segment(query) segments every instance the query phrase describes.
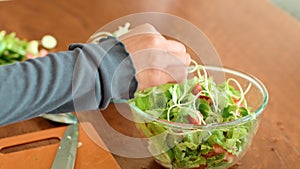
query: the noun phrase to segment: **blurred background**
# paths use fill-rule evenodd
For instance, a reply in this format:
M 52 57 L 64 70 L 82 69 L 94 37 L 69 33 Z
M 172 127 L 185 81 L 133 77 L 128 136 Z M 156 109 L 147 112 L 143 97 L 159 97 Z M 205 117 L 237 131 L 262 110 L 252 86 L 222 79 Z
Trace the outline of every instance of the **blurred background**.
M 299 73 L 300 55 L 300 0 L 179 0 L 165 0 L 161 1 L 147 0 L 71 0 L 67 1 L 55 0 L 48 1 L 44 0 L 13 0 L 0 2 L 0 29 L 9 32 L 16 32 L 18 37 L 28 39 L 39 39 L 46 34 L 50 34 L 57 38 L 58 45 L 56 51 L 67 50 L 71 43 L 84 43 L 97 29 L 114 20 L 126 15 L 142 12 L 163 12 L 175 15 L 188 20 L 204 32 L 217 50 L 224 66 L 234 68 L 254 75 L 264 82 L 270 94 L 269 105 L 265 111 L 261 125 L 255 138 L 251 149 L 242 160 L 237 168 L 253 169 L 262 168 L 284 169 L 289 168 L 297 168 L 300 158 L 300 126 L 299 122 L 300 116 L 299 110 L 300 92 L 300 78 Z M 6 126 L 0 127 L 0 138 L 3 138 L 25 133 L 47 129 L 58 125 L 40 118 L 36 118 Z M 157 166 L 149 160 L 128 159 L 115 156 L 119 163 L 124 169 L 153 169 Z M 119 116 L 110 108 L 106 111 L 102 111 L 111 125 L 115 125 L 119 132 L 130 134 L 128 128 L 123 126 Z

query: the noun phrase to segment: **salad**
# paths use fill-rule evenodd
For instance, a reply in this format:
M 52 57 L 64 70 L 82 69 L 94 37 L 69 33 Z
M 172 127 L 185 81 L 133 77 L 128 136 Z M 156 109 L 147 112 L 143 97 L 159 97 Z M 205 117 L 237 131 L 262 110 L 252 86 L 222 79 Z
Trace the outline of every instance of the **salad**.
M 194 65 L 190 67 L 189 72 L 195 74 L 193 78 L 186 80 L 180 84 L 166 84 L 141 91 L 137 91 L 134 98 L 128 102 L 136 119 L 137 126 L 144 136 L 148 138 L 148 148 L 158 163 L 167 168 L 178 169 L 201 169 L 218 168 L 223 169 L 232 165 L 234 161 L 240 158 L 250 144 L 252 137 L 256 131 L 258 125 L 258 121 L 253 113 L 248 106 L 245 96 L 251 87 L 251 82 L 244 91 L 236 79 L 230 78 L 225 82 L 218 84 L 215 83 L 213 78 L 208 76 L 205 67 L 193 61 Z M 130 24 L 126 22 L 124 26 L 119 26 L 118 30 L 113 33 L 98 30 L 89 40 L 95 42 L 102 37 L 111 36 L 118 37 L 129 31 Z M 232 126 L 217 127 L 212 129 L 211 125 L 233 121 L 249 115 L 253 117 L 252 120 Z M 201 128 L 197 128 L 197 126 L 208 126 L 209 129 Z
M 140 117 L 143 122 L 137 123 L 138 127 L 144 136 L 148 137 L 148 149 L 154 155 L 156 160 L 162 165 L 168 168 L 174 168 L 178 169 L 185 168 L 203 169 L 208 168 L 225 168 L 231 166 L 234 161 L 244 153 L 243 149 L 248 146 L 257 124 L 255 117 L 248 106 L 245 96 L 251 87 L 251 83 L 244 91 L 236 79 L 230 78 L 224 82 L 219 84 L 215 83 L 213 78 L 208 76 L 205 68 L 194 61 L 195 66 L 191 67 L 189 72 L 196 75 L 192 78 L 186 80 L 179 84 L 166 84 L 141 91 L 137 91 L 134 98 L 129 103 L 136 117 Z M 206 126 L 233 121 L 248 115 L 252 115 L 253 119 L 245 123 L 234 126 L 211 129 L 207 130 L 202 128 L 197 128 L 197 126 Z

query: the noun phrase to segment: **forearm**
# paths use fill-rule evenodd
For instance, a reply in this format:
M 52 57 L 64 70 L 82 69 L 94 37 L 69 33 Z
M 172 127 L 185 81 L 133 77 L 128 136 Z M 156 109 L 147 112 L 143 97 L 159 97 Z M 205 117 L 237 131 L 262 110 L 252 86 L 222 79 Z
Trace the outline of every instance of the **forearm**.
M 91 44 L 87 45 L 76 45 L 71 46 L 70 51 L 50 54 L 45 57 L 0 67 L 0 125 L 2 125 L 34 117 L 44 113 L 58 113 L 84 110 L 101 108 L 105 108 L 113 97 L 117 99 L 126 99 L 131 98 L 136 88 L 137 83 L 134 77 L 134 70 L 128 55 L 124 49 L 123 45 L 118 42 L 114 39 L 109 39 L 100 43 L 100 45 Z M 114 75 L 118 79 L 125 79 L 125 85 L 117 86 L 112 83 Z M 116 73 L 121 62 L 123 71 Z M 131 85 L 126 87 L 132 81 Z

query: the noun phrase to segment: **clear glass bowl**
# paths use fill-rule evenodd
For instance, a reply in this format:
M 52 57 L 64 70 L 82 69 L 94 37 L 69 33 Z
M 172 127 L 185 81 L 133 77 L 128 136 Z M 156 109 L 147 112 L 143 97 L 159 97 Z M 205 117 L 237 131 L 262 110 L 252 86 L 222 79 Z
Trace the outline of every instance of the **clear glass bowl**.
M 139 109 L 133 102 L 129 104 L 136 122 L 136 125 L 142 136 L 146 137 L 148 142 L 148 149 L 153 156 L 156 162 L 166 168 L 175 169 L 186 169 L 191 168 L 195 169 L 218 168 L 222 169 L 227 168 L 233 165 L 244 156 L 250 145 L 259 125 L 262 113 L 268 102 L 268 93 L 266 88 L 263 83 L 256 78 L 248 74 L 238 71 L 222 67 L 206 66 L 206 69 L 210 76 L 220 82 L 229 78 L 233 78 L 237 80 L 244 89 L 251 83 L 251 88 L 245 96 L 248 105 L 253 113 L 233 121 L 221 123 L 217 123 L 205 125 L 197 125 L 178 123 L 173 123 L 153 117 Z M 232 148 L 237 150 L 234 155 L 215 144 L 211 145 L 211 141 L 216 135 L 220 134 L 226 137 L 229 135 L 243 133 L 239 131 L 246 131 L 236 140 L 234 145 Z M 183 145 L 186 140 L 190 140 L 194 138 L 193 142 L 198 142 L 198 147 L 188 147 L 193 149 L 192 154 L 186 154 L 191 152 L 185 151 L 188 145 Z

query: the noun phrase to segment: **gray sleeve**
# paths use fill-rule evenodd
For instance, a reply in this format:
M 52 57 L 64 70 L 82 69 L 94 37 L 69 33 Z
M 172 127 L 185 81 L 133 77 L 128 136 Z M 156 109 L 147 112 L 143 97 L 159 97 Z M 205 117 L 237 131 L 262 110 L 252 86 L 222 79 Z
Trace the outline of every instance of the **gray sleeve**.
M 100 40 L 99 44 L 75 44 L 70 46 L 69 51 L 63 52 L 53 53 L 41 58 L 33 59 L 9 65 L 0 66 L 0 126 L 22 120 L 38 116 L 45 113 L 59 113 L 86 110 L 105 109 L 112 99 L 128 99 L 132 98 L 137 87 L 137 81 L 135 78 L 135 71 L 131 60 L 122 43 L 113 38 L 109 38 Z

